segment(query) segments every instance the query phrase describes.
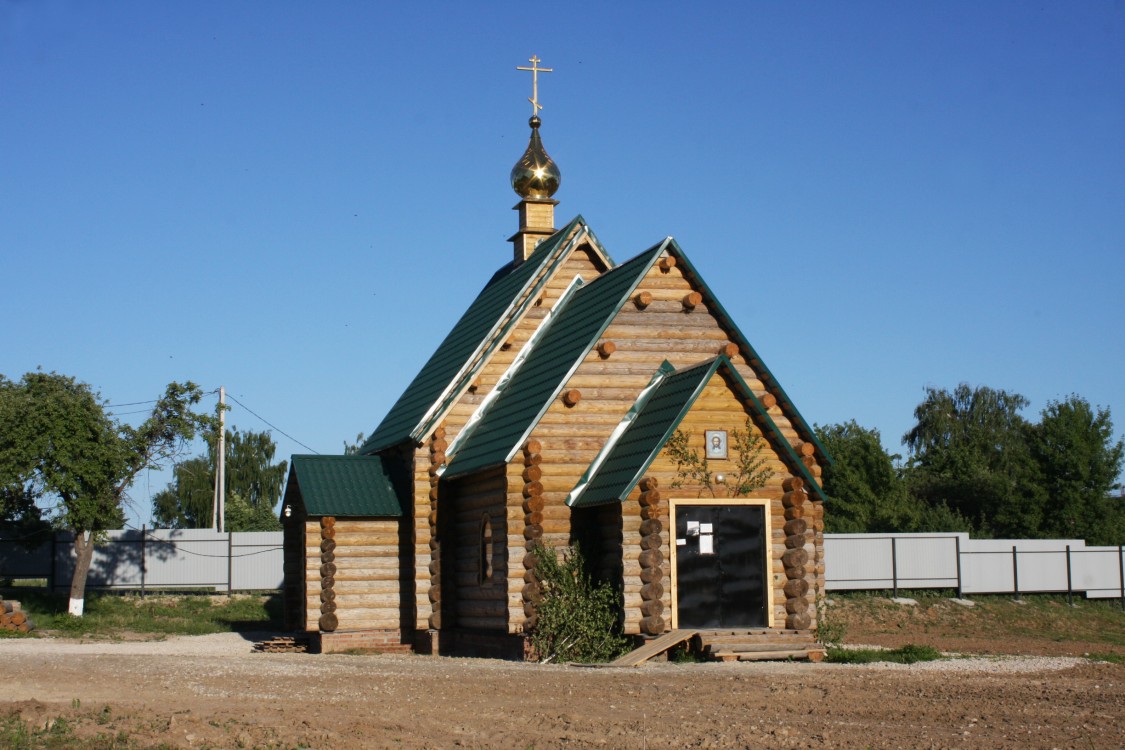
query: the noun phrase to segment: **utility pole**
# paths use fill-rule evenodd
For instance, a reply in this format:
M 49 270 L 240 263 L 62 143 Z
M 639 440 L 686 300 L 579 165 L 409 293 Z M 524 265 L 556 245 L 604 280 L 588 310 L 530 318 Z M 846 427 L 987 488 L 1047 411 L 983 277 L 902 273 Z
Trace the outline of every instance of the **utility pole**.
M 223 531 L 225 512 L 225 387 L 220 385 L 219 394 L 219 425 L 216 449 L 216 464 L 215 489 L 213 503 L 213 511 L 212 528 L 219 532 Z

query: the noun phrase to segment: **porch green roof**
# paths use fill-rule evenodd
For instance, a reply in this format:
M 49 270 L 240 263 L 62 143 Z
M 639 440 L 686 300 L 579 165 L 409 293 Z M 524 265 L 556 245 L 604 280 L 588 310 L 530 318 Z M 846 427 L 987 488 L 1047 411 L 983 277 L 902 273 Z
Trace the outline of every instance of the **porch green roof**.
M 292 459 L 289 482 L 296 480 L 307 514 L 313 516 L 400 517 L 404 515 L 403 507 L 387 467 L 380 456 L 350 455 L 346 456 L 294 455 Z
M 721 357 L 674 372 L 666 361 L 655 377 L 653 386 L 642 394 L 623 422 L 622 427 L 613 435 L 566 501 L 571 507 L 588 507 L 625 500 L 675 431 L 713 375 L 722 370 L 738 396 L 750 406 L 763 433 L 792 473 L 803 478 L 810 491 L 824 499 L 823 491 L 762 404 L 726 356 Z

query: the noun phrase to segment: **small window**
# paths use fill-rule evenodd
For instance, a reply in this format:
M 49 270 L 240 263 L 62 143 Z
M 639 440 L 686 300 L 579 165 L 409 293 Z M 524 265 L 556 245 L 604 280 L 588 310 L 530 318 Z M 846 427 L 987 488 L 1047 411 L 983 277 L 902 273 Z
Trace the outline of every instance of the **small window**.
M 486 513 L 482 515 L 480 530 L 480 538 L 478 572 L 478 584 L 482 586 L 490 582 L 493 574 L 492 554 L 493 550 L 493 531 L 490 516 Z

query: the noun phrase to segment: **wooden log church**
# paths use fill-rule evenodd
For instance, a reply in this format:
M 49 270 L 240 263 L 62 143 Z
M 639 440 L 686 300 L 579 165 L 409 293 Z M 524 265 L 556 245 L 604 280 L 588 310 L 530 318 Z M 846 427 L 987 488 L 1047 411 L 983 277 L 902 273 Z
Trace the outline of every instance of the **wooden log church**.
M 815 598 L 824 586 L 822 470 L 830 459 L 778 381 L 674 239 L 666 238 L 625 262 L 615 263 L 581 216 L 554 227 L 560 172 L 543 147 L 535 84 L 529 146 L 510 174 L 519 200 L 512 259 L 498 269 L 354 456 L 294 455 L 281 511 L 285 537 L 285 598 L 288 627 L 313 635 L 323 652 L 362 648 L 524 657 L 540 594 L 529 549 L 537 542 L 564 548 L 579 542 L 597 577 L 618 588 L 623 631 L 641 641 L 679 628 L 809 643 L 816 620 Z M 530 69 L 537 85 L 539 59 L 532 57 Z

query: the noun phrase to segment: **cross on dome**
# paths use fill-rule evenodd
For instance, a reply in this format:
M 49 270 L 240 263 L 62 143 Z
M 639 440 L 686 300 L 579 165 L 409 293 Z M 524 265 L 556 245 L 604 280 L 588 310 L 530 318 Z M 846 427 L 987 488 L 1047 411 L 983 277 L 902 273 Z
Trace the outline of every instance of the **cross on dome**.
M 529 71 L 533 73 L 533 96 L 527 100 L 533 105 L 533 116 L 537 115 L 542 108 L 538 100 L 538 72 L 553 72 L 553 69 L 547 68 L 541 68 L 537 65 L 542 61 L 535 55 L 528 59 L 532 67 L 521 66 L 517 66 L 516 70 Z

